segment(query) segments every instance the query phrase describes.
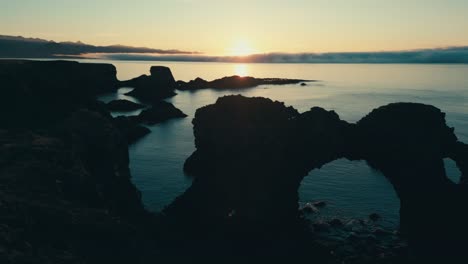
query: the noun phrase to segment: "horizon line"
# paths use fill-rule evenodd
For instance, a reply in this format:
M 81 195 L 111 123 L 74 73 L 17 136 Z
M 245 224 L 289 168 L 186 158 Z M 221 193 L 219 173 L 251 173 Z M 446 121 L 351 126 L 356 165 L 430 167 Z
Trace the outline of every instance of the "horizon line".
M 451 46 L 442 48 L 389 51 L 349 52 L 332 52 L 316 53 L 312 52 L 294 53 L 282 52 L 260 53 L 242 56 L 232 56 L 227 55 L 223 56 L 176 54 L 171 55 L 131 53 L 89 53 L 70 57 L 85 59 L 104 59 L 126 61 L 169 61 L 192 62 L 218 62 L 241 63 L 350 63 L 382 63 L 389 64 L 393 63 L 434 64 L 438 63 L 457 64 L 468 64 L 468 46 Z

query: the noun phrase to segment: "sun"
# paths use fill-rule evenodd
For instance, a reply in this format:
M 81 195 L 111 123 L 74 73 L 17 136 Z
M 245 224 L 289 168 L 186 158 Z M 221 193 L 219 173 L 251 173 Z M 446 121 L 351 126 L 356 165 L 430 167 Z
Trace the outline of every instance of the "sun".
M 247 41 L 243 40 L 240 40 L 235 43 L 235 45 L 229 51 L 230 55 L 235 56 L 247 56 L 252 54 L 256 52 L 255 51 Z

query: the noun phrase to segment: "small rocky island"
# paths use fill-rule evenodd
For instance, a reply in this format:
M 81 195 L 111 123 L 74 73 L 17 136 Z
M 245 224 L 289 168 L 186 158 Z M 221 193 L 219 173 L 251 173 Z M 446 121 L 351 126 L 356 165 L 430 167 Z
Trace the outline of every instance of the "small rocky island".
M 175 90 L 177 86 L 176 82 L 169 68 L 162 66 L 153 66 L 150 70 L 150 75 L 143 75 L 139 77 L 126 81 L 120 82 L 119 87 L 131 87 L 135 89 L 126 94 L 136 98 L 143 102 L 148 102 L 152 103 L 159 100 L 171 97 L 176 95 Z
M 235 75 L 236 76 L 225 77 L 211 81 L 207 81 L 201 78 L 197 78 L 188 82 L 181 81 L 177 81 L 177 90 L 194 90 L 211 88 L 214 89 L 234 89 L 251 88 L 256 87 L 262 85 L 275 85 L 298 84 L 305 84 L 305 82 L 314 82 L 311 80 L 289 79 L 275 78 L 265 78 L 243 77 Z
M 465 209 L 468 198 L 468 146 L 456 138 L 453 129 L 446 125 L 444 113 L 433 106 L 407 103 L 396 103 L 377 108 L 356 123 L 342 121 L 337 113 L 317 107 L 303 113 L 270 99 L 229 96 L 221 98 L 214 104 L 198 109 L 193 120 L 196 150 L 187 160 L 183 169 L 193 177 L 193 184 L 161 213 L 147 212 L 141 200 L 141 195 L 130 179 L 128 145 L 151 131 L 144 124 L 153 124 L 187 116 L 173 105 L 162 100 L 173 95 L 177 86 L 168 67 L 152 67 L 151 75 L 124 82 L 117 80 L 115 66 L 107 64 L 91 64 L 61 61 L 1 60 L 0 65 L 0 241 L 0 263 L 258 263 L 426 263 L 434 261 L 452 263 L 468 258 L 465 249 L 468 241 L 467 215 Z M 297 191 L 302 180 L 310 170 L 342 157 L 354 160 L 364 160 L 384 174 L 392 184 L 401 201 L 401 230 L 389 231 L 373 227 L 381 216 L 370 214 L 369 219 L 349 222 L 338 219 L 311 224 L 304 216 L 326 207 L 326 202 L 318 201 L 299 208 Z M 132 94 L 145 104 L 145 109 L 137 116 L 112 117 L 108 105 L 96 100 L 97 95 L 134 85 Z M 442 158 L 453 158 L 462 173 L 460 183 L 454 183 L 446 178 Z M 342 234 L 338 242 L 329 237 Z

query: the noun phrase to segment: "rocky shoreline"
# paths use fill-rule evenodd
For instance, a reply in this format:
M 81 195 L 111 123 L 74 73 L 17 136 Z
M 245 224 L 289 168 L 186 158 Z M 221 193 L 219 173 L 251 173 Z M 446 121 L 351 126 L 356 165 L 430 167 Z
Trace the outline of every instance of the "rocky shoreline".
M 163 99 L 174 95 L 180 87 L 167 67 L 151 67 L 151 75 L 122 82 L 116 79 L 116 68 L 111 65 L 56 61 L 41 62 L 20 60 L 0 61 L 0 195 L 0 263 L 176 263 L 303 262 L 308 260 L 320 263 L 417 263 L 423 260 L 452 260 L 466 256 L 462 250 L 467 240 L 466 216 L 463 211 L 467 196 L 468 145 L 456 139 L 452 129 L 446 126 L 443 112 L 434 107 L 417 104 L 392 104 L 375 109 L 355 125 L 342 121 L 336 113 L 315 107 L 304 113 L 268 99 L 231 96 L 220 98 L 216 103 L 197 110 L 193 123 L 197 149 L 187 161 L 184 168 L 193 178 L 192 186 L 161 213 L 151 213 L 144 208 L 140 193 L 130 180 L 128 145 L 150 132 L 146 125 L 187 116 L 178 109 Z M 313 218 L 327 202 L 318 202 L 299 208 L 297 190 L 307 171 L 341 157 L 365 160 L 372 166 L 382 171 L 393 185 L 401 200 L 402 232 L 379 227 L 379 215 L 370 215 L 369 219 L 355 220 Z M 144 105 L 121 102 L 106 104 L 95 100 L 97 95 L 116 91 L 119 87 L 134 87 L 130 95 L 140 100 Z M 448 183 L 440 160 L 444 157 L 452 158 L 463 173 L 460 183 Z M 138 116 L 111 117 L 109 107 L 121 110 L 145 108 Z M 184 84 L 188 90 L 209 87 L 214 83 L 197 81 L 202 86 Z M 282 79 L 253 79 L 245 83 L 286 82 Z M 246 84 L 234 77 L 235 83 L 218 87 L 243 88 Z M 434 207 L 444 211 L 436 216 L 433 212 Z
M 390 229 L 386 228 L 381 225 L 382 218 L 376 213 L 370 214 L 367 219 L 346 219 L 334 217 L 325 217 L 321 215 L 321 209 L 327 206 L 326 201 L 316 201 L 303 204 L 300 208 L 303 217 L 306 219 L 316 238 L 317 243 L 329 249 L 333 254 L 346 263 L 377 263 L 385 261 L 388 263 L 401 263 L 409 260 L 409 254 L 408 245 L 406 240 L 397 229 Z

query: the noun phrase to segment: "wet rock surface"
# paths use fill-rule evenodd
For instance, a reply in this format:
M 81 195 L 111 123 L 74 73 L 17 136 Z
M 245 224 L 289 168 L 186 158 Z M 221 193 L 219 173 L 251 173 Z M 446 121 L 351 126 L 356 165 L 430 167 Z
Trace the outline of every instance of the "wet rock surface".
M 330 224 L 327 229 L 317 229 L 316 226 L 324 225 L 324 222 L 318 221 L 313 224 L 317 242 L 330 250 L 332 254 L 345 263 L 410 263 L 410 258 L 408 246 L 405 239 L 393 234 L 390 230 L 382 234 L 376 235 L 374 230 L 380 229 L 369 222 L 363 222 L 352 220 L 347 221 L 342 221 L 344 225 L 334 225 Z M 339 219 L 333 219 L 334 222 Z
M 397 230 L 386 228 L 380 225 L 380 221 L 375 221 L 368 219 L 342 218 L 322 214 L 322 207 L 313 213 L 302 211 L 307 224 L 313 232 L 314 240 L 320 245 L 328 250 L 341 263 L 414 263 L 416 260 L 411 257 L 407 241 Z M 316 202 L 309 202 L 304 205 L 318 203 Z
M 182 90 L 194 90 L 210 88 L 217 89 L 235 89 L 250 88 L 255 87 L 261 85 L 275 85 L 296 84 L 303 83 L 300 85 L 305 86 L 306 84 L 302 82 L 307 82 L 307 80 L 292 79 L 270 78 L 265 78 L 243 77 L 235 75 L 235 76 L 224 77 L 222 78 L 210 81 L 207 81 L 201 78 L 197 78 L 188 82 L 181 81 L 177 81 L 177 89 Z

